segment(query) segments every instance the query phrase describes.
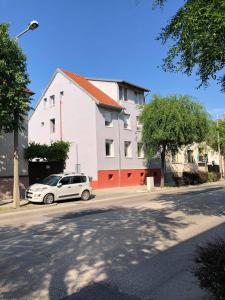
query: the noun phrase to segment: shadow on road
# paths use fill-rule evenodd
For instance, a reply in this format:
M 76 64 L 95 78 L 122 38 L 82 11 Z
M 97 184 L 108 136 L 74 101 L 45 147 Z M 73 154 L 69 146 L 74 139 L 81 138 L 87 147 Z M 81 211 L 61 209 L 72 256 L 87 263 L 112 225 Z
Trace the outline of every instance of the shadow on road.
M 131 300 L 148 299 L 159 300 L 192 299 L 190 294 L 185 298 L 178 296 L 185 293 L 185 285 L 174 283 L 174 289 L 170 290 L 171 294 L 163 287 L 170 278 L 174 278 L 182 272 L 184 265 L 189 266 L 187 259 L 191 254 L 196 244 L 204 242 L 213 236 L 224 233 L 224 224 L 205 233 L 183 242 L 178 239 L 177 231 L 189 227 L 182 216 L 170 216 L 175 211 L 180 210 L 186 214 L 223 215 L 225 207 L 223 197 L 213 200 L 201 198 L 197 201 L 188 196 L 187 192 L 182 195 L 160 196 L 156 201 L 169 203 L 169 206 L 158 209 L 139 207 L 115 207 L 107 209 L 90 209 L 79 212 L 66 213 L 60 216 L 54 217 L 43 223 L 34 225 L 4 226 L 0 228 L 0 287 L 2 299 L 48 299 L 52 300 L 65 299 L 104 300 L 108 299 Z M 188 277 L 184 279 L 190 284 L 193 279 Z M 109 295 L 117 295 L 113 298 Z M 97 293 L 98 297 L 93 298 Z

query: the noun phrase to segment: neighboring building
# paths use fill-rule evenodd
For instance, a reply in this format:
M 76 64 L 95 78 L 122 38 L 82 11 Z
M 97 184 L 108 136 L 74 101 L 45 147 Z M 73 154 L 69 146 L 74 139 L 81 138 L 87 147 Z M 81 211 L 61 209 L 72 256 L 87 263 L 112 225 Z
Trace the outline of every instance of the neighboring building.
M 141 142 L 141 126 L 139 122 L 139 107 L 145 103 L 144 93 L 150 90 L 122 80 L 111 80 L 87 78 L 81 76 L 61 69 L 57 69 L 40 99 L 29 121 L 29 141 L 39 143 L 50 143 L 57 140 L 63 140 L 71 142 L 69 157 L 66 163 L 66 171 L 82 172 L 92 177 L 92 183 L 94 188 L 136 185 L 144 183 L 146 177 L 149 172 L 144 157 L 143 146 Z
M 204 171 L 208 171 L 209 166 L 215 166 L 215 165 L 219 166 L 219 154 L 210 147 L 203 143 L 199 144 L 195 143 L 189 147 L 185 147 L 177 153 L 175 153 L 167 158 L 167 171 L 168 175 L 171 173 L 175 173 L 179 176 L 182 176 L 183 172 L 195 172 L 199 170 Z
M 4 199 L 11 198 L 13 189 L 13 146 L 14 140 L 13 133 L 7 133 L 1 132 L 0 135 L 0 199 Z M 27 186 L 29 182 L 28 177 L 28 166 L 27 162 L 24 158 L 23 152 L 24 148 L 28 146 L 28 122 L 27 118 L 24 122 L 24 131 L 20 133 L 19 138 L 19 165 L 20 185 L 20 189 L 22 193 Z M 33 95 L 34 93 L 28 89 L 24 89 L 25 93 L 29 96 Z

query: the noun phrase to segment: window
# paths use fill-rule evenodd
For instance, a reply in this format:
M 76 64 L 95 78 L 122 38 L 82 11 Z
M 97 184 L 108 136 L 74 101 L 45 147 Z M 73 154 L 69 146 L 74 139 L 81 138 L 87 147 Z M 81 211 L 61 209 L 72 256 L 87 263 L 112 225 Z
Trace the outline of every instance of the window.
M 113 178 L 113 174 L 108 174 L 108 180 L 112 180 Z
M 123 118 L 124 122 L 124 129 L 130 129 L 130 115 L 128 114 L 124 114 Z
M 138 158 L 144 158 L 143 143 L 137 143 L 137 152 Z
M 68 177 L 63 177 L 60 181 L 61 184 L 63 185 L 67 185 L 71 183 L 71 176 L 66 176 Z
M 72 184 L 74 184 L 86 182 L 86 176 L 72 176 Z
M 129 141 L 125 141 L 124 144 L 124 153 L 125 157 L 130 158 L 128 157 L 132 157 L 131 144 L 131 142 Z
M 136 118 L 136 125 L 137 131 L 141 131 L 142 129 L 142 124 L 140 123 L 140 119 L 138 115 Z
M 120 86 L 119 87 L 119 100 L 122 100 L 127 101 L 128 97 L 127 99 L 127 88 Z
M 112 157 L 114 155 L 113 148 L 113 140 L 106 140 L 105 145 L 105 153 L 107 157 Z
M 132 174 L 133 173 L 127 173 L 127 177 L 130 178 L 131 178 Z
M 43 102 L 44 109 L 46 109 L 47 105 L 47 98 L 45 98 L 44 97 Z
M 138 94 L 135 90 L 135 103 L 138 104 Z
M 138 102 L 140 105 L 143 104 L 144 100 L 143 102 L 143 94 L 142 93 L 138 93 Z
M 112 127 L 112 113 L 110 112 L 104 112 L 105 124 L 105 126 L 110 127 Z
M 50 97 L 50 107 L 54 107 L 55 105 L 55 96 L 53 95 L 51 96 Z
M 55 119 L 50 119 L 50 133 L 55 133 Z
M 194 163 L 193 150 L 187 150 L 187 159 L 188 163 Z

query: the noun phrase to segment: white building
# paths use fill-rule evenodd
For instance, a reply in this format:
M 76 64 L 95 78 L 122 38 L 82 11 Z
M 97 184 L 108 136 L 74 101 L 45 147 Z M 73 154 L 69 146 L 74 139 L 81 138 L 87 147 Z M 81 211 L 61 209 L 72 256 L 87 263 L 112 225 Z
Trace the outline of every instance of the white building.
M 66 171 L 76 171 L 85 173 L 93 178 L 93 187 L 98 188 L 135 185 L 143 184 L 148 173 L 143 151 L 143 146 L 141 142 L 141 127 L 138 120 L 139 114 L 139 107 L 145 103 L 144 93 L 150 90 L 122 80 L 111 80 L 87 78 L 81 76 L 61 69 L 57 69 L 40 99 L 29 121 L 29 141 L 39 143 L 50 143 L 57 140 L 62 140 L 71 142 L 69 157 L 66 163 Z

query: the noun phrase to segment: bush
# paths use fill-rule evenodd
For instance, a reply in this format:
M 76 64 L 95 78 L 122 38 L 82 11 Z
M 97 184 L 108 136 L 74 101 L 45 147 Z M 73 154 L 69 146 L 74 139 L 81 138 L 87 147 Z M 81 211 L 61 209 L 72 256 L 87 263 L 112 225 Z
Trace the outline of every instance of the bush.
M 225 300 L 225 241 L 221 239 L 218 239 L 208 243 L 203 247 L 198 247 L 195 254 L 194 259 L 194 266 L 192 271 L 194 275 L 198 280 L 200 287 L 208 291 L 212 294 L 213 298 L 217 300 Z
M 204 183 L 208 181 L 208 173 L 206 172 L 199 171 L 197 172 L 192 172 L 194 173 L 188 172 L 183 172 L 183 176 L 184 184 L 187 185 L 201 184 Z
M 31 160 L 37 158 L 46 160 L 50 162 L 53 161 L 64 161 L 68 158 L 68 154 L 70 146 L 69 142 L 62 141 L 58 141 L 51 144 L 52 145 L 34 143 L 30 143 L 26 149 L 25 147 L 24 154 L 25 159 Z
M 208 172 L 208 181 L 210 182 L 214 182 L 220 180 L 220 173 L 216 172 Z

